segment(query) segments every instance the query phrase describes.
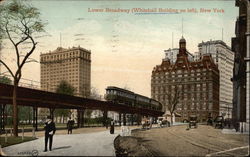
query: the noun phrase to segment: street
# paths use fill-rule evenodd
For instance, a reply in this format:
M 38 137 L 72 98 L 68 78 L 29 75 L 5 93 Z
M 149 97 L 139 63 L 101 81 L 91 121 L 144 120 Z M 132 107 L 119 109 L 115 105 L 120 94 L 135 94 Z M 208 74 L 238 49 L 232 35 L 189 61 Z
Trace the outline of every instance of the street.
M 123 143 L 129 143 L 126 147 L 128 148 L 127 152 L 132 152 L 129 155 L 137 154 L 155 156 L 155 155 L 160 156 L 215 156 L 219 155 L 244 156 L 248 154 L 249 144 L 249 135 L 245 134 L 223 134 L 221 129 L 214 129 L 213 127 L 204 125 L 199 125 L 197 129 L 186 130 L 187 126 L 185 125 L 178 126 L 174 126 L 166 128 L 159 128 L 155 129 L 147 130 L 136 131 L 132 133 L 133 139 L 124 138 Z M 146 152 L 145 148 L 148 150 L 149 154 L 141 154 L 142 152 Z M 140 147 L 134 146 L 136 142 Z M 142 145 L 144 147 L 140 149 Z M 129 141 L 134 141 L 130 143 L 129 142 Z M 131 145 L 131 147 L 128 146 Z

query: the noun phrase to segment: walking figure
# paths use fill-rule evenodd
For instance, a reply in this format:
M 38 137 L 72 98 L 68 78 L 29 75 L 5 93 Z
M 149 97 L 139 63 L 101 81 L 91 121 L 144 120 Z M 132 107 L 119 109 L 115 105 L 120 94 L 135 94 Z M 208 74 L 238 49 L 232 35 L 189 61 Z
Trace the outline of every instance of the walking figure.
M 73 125 L 75 124 L 73 124 L 74 122 L 75 121 L 71 120 L 71 117 L 69 117 L 69 119 L 67 123 L 68 134 L 72 134 Z
M 153 118 L 151 117 L 150 116 L 149 123 L 149 127 L 151 130 L 153 122 Z
M 114 134 L 114 123 L 115 125 L 113 118 L 110 123 L 110 134 Z
M 56 130 L 55 123 L 53 122 L 51 117 L 49 116 L 48 116 L 46 121 L 45 124 L 45 128 L 44 126 L 45 132 L 45 148 L 44 152 L 48 151 L 47 150 L 47 146 L 48 142 L 49 139 L 49 148 L 50 152 L 52 149 L 53 135 L 54 135 Z

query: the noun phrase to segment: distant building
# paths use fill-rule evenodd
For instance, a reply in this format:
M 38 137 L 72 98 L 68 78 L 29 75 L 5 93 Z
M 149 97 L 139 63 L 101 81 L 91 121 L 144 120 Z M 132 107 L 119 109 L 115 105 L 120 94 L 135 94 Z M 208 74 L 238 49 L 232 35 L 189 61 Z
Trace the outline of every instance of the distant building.
M 239 7 L 239 15 L 237 19 L 235 27 L 235 31 L 236 37 L 232 38 L 232 49 L 235 53 L 235 55 L 233 75 L 232 82 L 233 80 L 233 120 L 236 122 L 241 123 L 238 128 L 242 131 L 249 131 L 249 124 L 250 120 L 249 113 L 250 107 L 249 109 L 250 101 L 250 1 L 248 0 L 236 0 L 235 6 Z
M 76 89 L 75 94 L 76 96 L 85 97 L 90 97 L 91 75 L 91 52 L 79 46 L 80 47 L 74 47 L 67 49 L 59 47 L 55 50 L 51 52 L 45 53 L 40 55 L 40 60 L 41 66 L 40 70 L 41 84 L 41 89 L 47 91 L 52 92 L 56 92 L 56 89 L 62 80 L 66 81 L 70 84 Z M 74 110 L 72 117 L 76 120 L 76 113 Z
M 171 63 L 170 59 L 163 59 L 161 65 L 158 65 L 153 69 L 151 79 L 151 94 L 152 98 L 158 100 L 165 106 L 165 110 L 167 110 L 167 106 L 169 103 L 168 98 L 169 96 L 174 97 L 175 93 L 179 92 L 179 96 L 178 101 L 176 112 L 174 112 L 178 115 L 182 115 L 180 121 L 188 119 L 189 115 L 196 114 L 199 118 L 199 120 L 204 121 L 210 116 L 215 118 L 219 113 L 219 71 L 211 56 L 209 55 L 204 55 L 200 61 L 190 61 L 188 58 L 188 54 L 186 48 L 186 41 L 183 37 L 179 42 L 179 51 L 177 55 L 176 63 Z
M 55 92 L 58 85 L 59 85 L 60 81 L 64 80 L 71 84 L 76 90 L 76 95 L 78 96 L 85 97 L 89 97 L 90 95 L 90 88 L 91 78 L 90 80 L 91 75 L 90 70 L 91 72 L 91 53 L 90 51 L 80 47 L 75 47 L 67 49 L 66 49 L 59 47 L 57 49 L 51 52 L 42 54 L 40 55 L 41 71 L 41 88 L 46 91 Z
M 194 61 L 197 61 L 201 59 L 202 55 L 201 56 L 200 52 L 194 52 Z
M 212 41 L 211 39 L 211 41 L 203 42 L 198 44 L 199 52 L 196 53 L 196 59 L 201 59 L 203 55 L 211 54 L 215 64 L 218 65 L 218 68 L 220 72 L 220 99 L 219 97 L 220 103 L 220 115 L 226 116 L 224 117 L 227 118 L 232 118 L 232 109 L 233 107 L 232 103 L 233 95 L 233 85 L 231 81 L 231 79 L 233 75 L 234 53 L 223 41 L 219 40 Z
M 164 50 L 165 54 L 165 59 L 169 59 L 171 63 L 175 63 L 177 59 L 177 54 L 179 53 L 179 49 L 177 48 L 170 49 L 170 47 L 168 50 Z M 187 51 L 189 61 L 193 61 L 194 59 L 194 55 L 192 54 Z

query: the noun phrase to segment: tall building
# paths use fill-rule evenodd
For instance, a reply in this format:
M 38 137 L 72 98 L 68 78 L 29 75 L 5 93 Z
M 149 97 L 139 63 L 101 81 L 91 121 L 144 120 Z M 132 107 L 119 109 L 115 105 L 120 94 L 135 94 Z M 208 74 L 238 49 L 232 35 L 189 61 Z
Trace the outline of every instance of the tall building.
M 40 70 L 41 84 L 41 89 L 46 91 L 55 92 L 57 87 L 62 80 L 66 81 L 70 84 L 75 88 L 75 95 L 82 97 L 90 97 L 91 79 L 91 52 L 79 46 L 80 47 L 74 47 L 66 49 L 61 47 L 59 47 L 55 50 L 40 55 L 40 60 L 41 66 Z M 71 115 L 73 119 L 77 120 L 77 113 L 75 109 Z M 39 114 L 43 112 L 46 114 L 48 112 L 39 109 Z
M 41 84 L 41 88 L 46 91 L 55 92 L 58 85 L 59 85 L 60 81 L 64 80 L 71 84 L 76 90 L 76 95 L 83 97 L 90 97 L 91 71 L 91 52 L 79 46 L 80 47 L 74 47 L 67 49 L 59 47 L 55 50 L 51 52 L 42 54 L 40 56 L 40 60 L 41 66 L 40 70 Z
M 164 50 L 165 54 L 165 59 L 169 59 L 171 63 L 175 63 L 177 59 L 177 54 L 179 53 L 179 49 L 177 48 L 170 49 L 170 47 L 168 50 Z M 194 55 L 190 53 L 187 51 L 188 56 L 188 60 L 191 61 L 195 60 L 194 59 Z
M 232 112 L 233 104 L 232 106 L 233 92 L 233 85 L 231 81 L 233 74 L 234 57 L 234 53 L 224 42 L 220 40 L 214 40 L 216 41 L 209 40 L 211 41 L 203 42 L 198 44 L 199 51 L 197 54 L 197 59 L 201 59 L 203 55 L 210 54 L 211 54 L 212 57 L 215 64 L 217 65 L 220 72 L 220 98 L 219 96 L 220 104 L 220 115 L 222 115 L 226 118 L 232 118 Z
M 239 128 L 243 131 L 249 131 L 249 113 L 250 107 L 249 109 L 250 101 L 250 46 L 250 0 L 236 0 L 235 6 L 239 7 L 239 15 L 237 19 L 235 27 L 235 31 L 236 37 L 232 38 L 232 49 L 235 53 L 235 55 L 233 75 L 232 82 L 233 80 L 233 119 L 234 121 L 239 123 L 240 122 Z
M 151 79 L 151 94 L 152 98 L 158 100 L 165 106 L 165 110 L 167 110 L 167 105 L 169 105 L 169 97 L 174 98 L 175 93 L 179 93 L 178 100 L 177 108 L 175 113 L 178 115 L 182 115 L 180 121 L 188 119 L 189 115 L 194 114 L 198 116 L 200 121 L 205 121 L 209 116 L 216 117 L 219 113 L 219 71 L 212 58 L 210 55 L 204 55 L 200 61 L 188 61 L 188 55 L 186 49 L 186 41 L 183 37 L 179 42 L 179 51 L 177 55 L 177 59 L 175 63 L 171 63 L 170 59 L 163 59 L 161 65 L 158 65 L 153 69 Z

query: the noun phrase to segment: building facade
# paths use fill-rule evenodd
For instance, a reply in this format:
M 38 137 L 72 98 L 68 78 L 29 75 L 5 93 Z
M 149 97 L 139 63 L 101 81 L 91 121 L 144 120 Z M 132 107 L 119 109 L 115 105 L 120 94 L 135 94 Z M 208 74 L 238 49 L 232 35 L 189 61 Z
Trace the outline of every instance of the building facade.
M 182 121 L 187 120 L 189 116 L 194 114 L 197 115 L 200 121 L 205 121 L 209 116 L 216 117 L 219 113 L 219 71 L 213 60 L 210 55 L 204 55 L 200 61 L 188 61 L 188 55 L 186 49 L 186 42 L 184 38 L 182 38 L 179 43 L 179 52 L 177 55 L 177 59 L 175 63 L 171 63 L 169 59 L 163 59 L 161 65 L 158 65 L 153 69 L 151 79 L 151 95 L 153 99 L 160 101 L 163 105 L 166 112 L 168 110 L 167 106 L 169 105 L 169 96 L 174 97 L 175 93 L 179 93 L 177 108 L 175 113 L 181 116 L 180 120 Z
M 85 98 L 90 96 L 91 84 L 91 52 L 79 46 L 80 47 L 74 47 L 66 49 L 61 47 L 59 47 L 55 50 L 40 55 L 40 64 L 41 62 L 40 73 L 41 89 L 47 91 L 51 92 L 55 92 L 58 86 L 62 80 L 66 81 L 70 84 L 75 88 L 75 96 L 85 97 Z M 73 119 L 77 120 L 77 114 L 76 110 L 73 110 L 71 116 Z M 47 112 L 40 109 L 39 114 L 42 112 L 47 113 Z
M 40 67 L 41 85 L 41 89 L 46 91 L 55 92 L 57 87 L 60 83 L 63 79 L 73 86 L 76 90 L 75 92 L 77 96 L 86 97 L 90 97 L 91 71 L 91 53 L 90 51 L 80 47 L 75 47 L 66 49 L 59 47 L 56 50 L 48 53 L 41 54 L 40 57 L 41 69 Z
M 249 131 L 249 119 L 250 91 L 250 37 L 250 0 L 236 0 L 235 6 L 239 7 L 239 15 L 237 19 L 235 27 L 235 31 L 236 37 L 232 38 L 232 49 L 235 53 L 235 55 L 233 75 L 232 82 L 233 80 L 233 120 L 237 123 L 235 124 L 240 123 L 240 125 L 238 125 L 234 126 L 242 131 Z
M 232 112 L 233 104 L 232 106 L 233 94 L 233 84 L 231 80 L 233 73 L 234 57 L 234 53 L 224 42 L 220 40 L 214 40 L 216 41 L 209 40 L 211 41 L 203 42 L 198 44 L 199 51 L 196 57 L 199 61 L 204 55 L 211 54 L 212 57 L 215 64 L 217 65 L 220 72 L 220 98 L 219 96 L 220 104 L 220 115 L 222 115 L 226 118 L 232 118 Z
M 171 63 L 175 63 L 177 59 L 177 54 L 179 53 L 179 49 L 177 48 L 170 49 L 170 47 L 168 50 L 164 50 L 165 54 L 165 58 L 166 60 L 169 59 Z M 190 61 L 194 61 L 194 55 L 190 53 L 187 51 L 188 56 L 188 60 Z

